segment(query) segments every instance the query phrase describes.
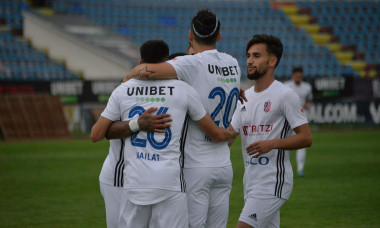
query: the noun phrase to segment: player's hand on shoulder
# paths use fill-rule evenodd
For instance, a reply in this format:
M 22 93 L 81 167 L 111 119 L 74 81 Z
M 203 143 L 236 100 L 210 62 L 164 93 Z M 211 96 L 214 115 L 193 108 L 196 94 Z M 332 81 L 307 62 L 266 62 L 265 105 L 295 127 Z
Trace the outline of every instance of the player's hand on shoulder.
M 239 99 L 242 105 L 243 104 L 245 100 L 246 103 L 248 101 L 245 95 L 245 90 L 241 88 L 240 87 L 239 95 Z

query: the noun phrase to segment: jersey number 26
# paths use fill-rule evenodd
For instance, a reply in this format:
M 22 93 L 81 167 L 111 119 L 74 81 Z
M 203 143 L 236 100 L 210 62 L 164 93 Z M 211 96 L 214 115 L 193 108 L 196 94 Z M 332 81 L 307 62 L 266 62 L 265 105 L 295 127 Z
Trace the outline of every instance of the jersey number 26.
M 151 146 L 155 149 L 160 150 L 165 148 L 168 146 L 172 136 L 172 133 L 170 128 L 165 128 L 165 130 L 166 130 L 164 139 L 160 142 L 156 141 L 154 137 L 155 132 L 148 132 L 147 135 L 147 140 L 146 139 L 137 138 L 137 137 L 140 132 L 140 131 L 135 132 L 131 137 L 131 143 L 133 146 L 146 148 L 146 145 L 147 141 L 148 141 Z M 128 118 L 132 118 L 136 115 L 142 115 L 142 113 L 146 111 L 143 107 L 139 106 L 135 106 L 129 113 Z M 167 107 L 160 107 L 156 115 L 164 114 L 167 113 L 168 109 Z

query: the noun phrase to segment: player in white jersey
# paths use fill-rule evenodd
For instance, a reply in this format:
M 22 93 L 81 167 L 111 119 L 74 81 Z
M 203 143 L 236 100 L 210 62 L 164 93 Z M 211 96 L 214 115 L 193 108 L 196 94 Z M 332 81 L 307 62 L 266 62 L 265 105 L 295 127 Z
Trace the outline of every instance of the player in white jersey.
M 296 149 L 310 146 L 312 142 L 312 137 L 304 114 L 297 95 L 288 87 L 274 79 L 274 70 L 281 58 L 283 47 L 281 41 L 272 35 L 256 35 L 248 42 L 246 51 L 247 57 L 247 63 L 248 79 L 255 81 L 254 86 L 244 92 L 248 100 L 244 105 L 239 103 L 231 121 L 230 130 L 235 131 L 241 135 L 241 143 L 245 169 L 244 178 L 244 193 L 245 203 L 236 228 L 255 228 L 280 227 L 280 209 L 291 194 L 293 182 L 293 173 L 288 154 L 285 150 Z M 292 128 L 295 133 L 292 137 Z
M 114 228 L 118 227 L 118 223 L 120 211 L 120 204 L 123 192 L 123 183 L 124 179 L 123 175 L 124 165 L 124 153 L 125 137 L 129 137 L 133 133 L 129 128 L 128 121 L 126 122 L 117 121 L 112 124 L 109 129 L 106 136 L 110 139 L 110 144 L 109 153 L 104 162 L 99 178 L 101 193 L 105 202 L 107 228 Z M 166 43 L 162 41 L 149 41 L 140 47 L 141 62 L 161 62 L 167 60 L 169 49 Z M 170 124 L 166 124 L 162 121 L 171 121 L 168 118 L 171 114 L 152 115 L 151 113 L 157 111 L 157 108 L 150 108 L 141 115 L 138 120 L 141 130 L 149 132 L 165 132 L 159 129 L 170 127 Z M 93 131 L 91 135 L 91 140 L 95 142 L 100 140 L 104 137 L 95 136 Z
M 186 187 L 182 172 L 183 164 L 183 150 L 184 136 L 188 116 L 199 124 L 204 131 L 215 141 L 227 141 L 231 136 L 226 129 L 217 127 L 205 110 L 197 93 L 194 89 L 187 84 L 177 80 L 166 80 L 145 82 L 136 80 L 130 80 L 117 88 L 112 94 L 105 110 L 100 119 L 99 128 L 94 126 L 95 130 L 105 133 L 112 122 L 120 118 L 124 121 L 129 120 L 140 114 L 146 109 L 154 105 L 161 106 L 156 114 L 170 113 L 173 118 L 170 128 L 166 128 L 166 132 L 161 134 L 153 133 L 138 132 L 126 141 L 124 152 L 125 157 L 124 186 L 127 193 L 122 201 L 122 215 L 119 221 L 119 227 L 187 227 L 187 201 L 185 193 Z
M 293 89 L 300 99 L 301 103 L 301 105 L 306 113 L 307 115 L 307 111 L 310 106 L 311 106 L 313 97 L 311 85 L 303 80 L 303 71 L 302 67 L 295 67 L 292 71 L 292 80 L 290 80 L 284 83 L 286 85 Z M 296 154 L 297 168 L 297 175 L 300 177 L 304 177 L 304 168 L 306 157 L 306 148 L 302 148 L 297 150 Z
M 239 97 L 240 79 L 241 73 L 237 60 L 231 56 L 217 51 L 216 42 L 220 40 L 220 22 L 214 13 L 207 9 L 199 10 L 192 21 L 189 33 L 189 40 L 196 55 L 189 55 L 178 57 L 165 63 L 155 64 L 146 64 L 135 68 L 126 78 L 151 79 L 177 78 L 186 82 L 194 88 L 199 93 L 203 105 L 217 125 L 227 129 L 229 125 Z M 233 176 L 228 145 L 224 142 L 213 142 L 194 122 L 190 120 L 186 137 L 185 148 L 184 171 L 187 188 L 189 215 L 189 227 L 199 228 L 208 227 L 226 227 L 227 223 L 229 206 L 229 196 L 231 189 Z

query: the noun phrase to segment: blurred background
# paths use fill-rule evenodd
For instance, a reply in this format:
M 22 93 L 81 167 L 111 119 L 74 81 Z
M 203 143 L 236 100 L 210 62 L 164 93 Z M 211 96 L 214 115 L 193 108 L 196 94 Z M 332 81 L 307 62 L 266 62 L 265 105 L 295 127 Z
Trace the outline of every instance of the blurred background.
M 276 79 L 283 81 L 290 80 L 292 67 L 303 66 L 305 80 L 311 83 L 314 97 L 313 104 L 308 111 L 308 119 L 313 126 L 326 125 L 353 125 L 378 126 L 380 122 L 380 4 L 378 0 L 323 1 L 311 0 L 289 1 L 229 0 L 93 0 L 1 0 L 0 5 L 0 126 L 1 140 L 7 141 L 33 139 L 66 138 L 73 134 L 88 133 L 106 104 L 111 93 L 120 83 L 122 79 L 139 61 L 139 46 L 148 39 L 161 39 L 168 43 L 171 52 L 187 52 L 189 23 L 199 8 L 209 8 L 215 12 L 221 22 L 222 39 L 216 47 L 219 51 L 228 53 L 238 59 L 242 73 L 242 88 L 248 88 L 253 84 L 246 79 L 246 44 L 253 35 L 263 33 L 275 35 L 281 39 L 284 45 L 284 54 L 275 72 Z

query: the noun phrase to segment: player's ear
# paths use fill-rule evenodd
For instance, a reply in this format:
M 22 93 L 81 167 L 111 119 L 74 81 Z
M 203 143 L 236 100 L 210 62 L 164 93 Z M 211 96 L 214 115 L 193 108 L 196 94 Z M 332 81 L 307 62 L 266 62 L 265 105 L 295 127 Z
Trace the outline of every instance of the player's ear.
M 218 43 L 221 39 L 221 32 L 219 32 L 217 36 L 216 42 L 217 41 Z
M 270 61 L 270 66 L 273 68 L 275 68 L 278 61 L 278 58 L 275 56 L 271 56 Z
M 189 30 L 189 34 L 188 37 L 189 41 L 192 41 L 194 39 L 194 35 L 192 31 L 193 30 Z

